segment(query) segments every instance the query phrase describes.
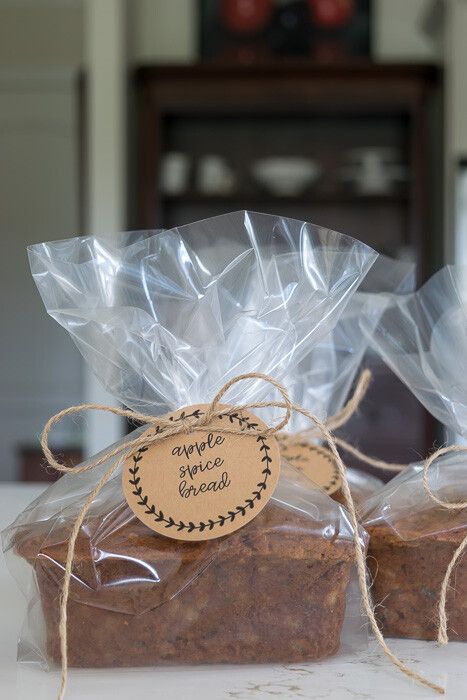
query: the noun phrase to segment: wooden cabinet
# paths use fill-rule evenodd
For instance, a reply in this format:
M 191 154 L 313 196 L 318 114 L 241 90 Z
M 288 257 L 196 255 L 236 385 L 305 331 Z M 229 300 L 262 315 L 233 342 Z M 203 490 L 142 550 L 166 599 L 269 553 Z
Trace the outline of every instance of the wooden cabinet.
M 295 217 L 347 233 L 392 256 L 411 257 L 418 265 L 420 282 L 441 264 L 442 180 L 442 123 L 440 105 L 442 82 L 440 71 L 433 66 L 360 64 L 318 66 L 303 62 L 250 66 L 205 65 L 144 67 L 137 70 L 134 81 L 137 142 L 133 151 L 134 188 L 130 198 L 130 223 L 133 228 L 167 228 L 233 210 L 249 209 Z M 376 408 L 373 398 L 353 426 L 351 438 L 384 458 L 413 459 L 433 444 L 435 424 L 379 362 L 375 366 L 374 398 L 383 391 L 385 407 Z M 259 160 L 274 156 L 307 158 L 318 164 L 321 172 L 316 182 L 293 196 L 278 196 L 256 179 L 251 166 Z M 405 171 L 406 177 L 386 191 L 368 193 L 345 177 L 351 151 L 385 149 Z M 219 156 L 233 174 L 235 183 L 230 193 L 210 192 L 200 185 L 200 167 L 206 155 Z M 161 164 L 166 154 L 183 152 L 189 165 L 186 184 L 181 194 L 165 193 L 161 178 Z

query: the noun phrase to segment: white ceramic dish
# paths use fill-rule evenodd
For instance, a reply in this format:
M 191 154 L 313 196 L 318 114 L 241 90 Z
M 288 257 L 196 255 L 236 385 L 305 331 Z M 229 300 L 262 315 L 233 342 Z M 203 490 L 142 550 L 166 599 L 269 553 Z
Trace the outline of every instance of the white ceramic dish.
M 251 169 L 252 174 L 255 180 L 269 191 L 278 196 L 296 196 L 300 194 L 318 180 L 322 170 L 320 165 L 313 160 L 300 157 L 271 157 L 256 161 L 252 164 Z

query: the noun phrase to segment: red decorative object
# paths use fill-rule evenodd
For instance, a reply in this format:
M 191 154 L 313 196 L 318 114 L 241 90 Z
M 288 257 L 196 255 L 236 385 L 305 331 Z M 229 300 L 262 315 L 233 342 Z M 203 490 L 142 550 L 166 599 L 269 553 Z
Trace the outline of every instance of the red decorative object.
M 316 25 L 324 28 L 336 28 L 346 24 L 354 16 L 356 8 L 355 4 L 355 0 L 308 0 L 313 20 Z
M 223 0 L 222 5 L 222 20 L 225 26 L 230 30 L 239 33 L 250 33 L 257 32 L 264 28 L 268 22 L 271 16 L 273 8 L 273 0 Z
M 203 60 L 249 64 L 258 63 L 276 58 L 311 59 L 317 61 L 330 62 L 370 56 L 370 33 L 372 10 L 372 0 L 191 0 L 199 4 L 200 14 L 200 53 Z

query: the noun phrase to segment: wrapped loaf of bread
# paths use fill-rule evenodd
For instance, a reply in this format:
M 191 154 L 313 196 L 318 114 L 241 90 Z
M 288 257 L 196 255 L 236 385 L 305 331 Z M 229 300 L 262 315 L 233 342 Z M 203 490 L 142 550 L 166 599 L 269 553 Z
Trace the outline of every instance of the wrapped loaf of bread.
M 235 511 L 217 509 L 219 501 L 244 483 L 236 477 L 251 456 L 242 443 L 243 422 L 236 437 L 211 441 L 205 425 L 202 445 L 225 451 L 210 462 L 200 450 L 196 464 L 189 449 L 170 453 L 169 461 L 159 458 L 168 443 L 153 444 L 145 478 L 159 470 L 154 493 L 171 479 L 178 484 L 170 493 L 172 511 L 196 510 L 196 521 L 168 518 L 141 496 L 140 475 L 128 481 L 126 462 L 142 458 L 131 451 L 98 464 L 92 457 L 92 470 L 66 474 L 41 495 L 3 535 L 9 566 L 28 599 L 28 616 L 20 641 L 20 658 L 46 665 L 60 661 L 59 617 L 61 601 L 65 599 L 68 664 L 83 667 L 151 666 L 164 663 L 289 662 L 323 658 L 338 651 L 344 617 L 360 616 L 358 603 L 346 604 L 357 533 L 364 548 L 364 535 L 353 531 L 344 508 L 284 464 L 279 477 L 280 455 L 275 442 L 278 486 L 267 488 L 263 436 L 253 437 L 258 473 L 249 500 L 233 500 Z M 114 241 L 81 238 L 34 246 L 29 251 L 32 271 L 47 310 L 69 333 L 106 389 L 127 408 L 144 413 L 150 426 L 179 410 L 183 436 L 190 432 L 182 417 L 187 406 L 207 406 L 227 383 L 231 421 L 236 407 L 279 399 L 273 381 L 264 382 L 265 375 L 281 382 L 291 366 L 328 334 L 377 256 L 368 246 L 340 234 L 296 220 L 239 211 L 169 231 L 123 235 Z M 68 598 L 62 597 L 67 552 L 73 553 Z M 79 515 L 84 516 L 73 551 L 69 547 L 70 534 Z M 198 516 L 199 504 L 209 504 L 209 518 Z M 218 466 L 220 481 L 202 480 Z M 108 472 L 109 479 L 97 494 L 94 486 Z M 240 374 L 251 373 L 246 382 L 228 384 Z M 283 408 L 271 416 L 272 424 L 285 415 Z M 127 436 L 109 450 L 119 449 L 133 436 Z M 88 513 L 82 511 L 90 494 L 94 494 Z M 245 481 L 257 472 L 245 471 Z M 200 418 L 199 407 L 190 416 Z
M 383 634 L 390 637 L 405 637 L 436 641 L 438 629 L 438 606 L 443 578 L 453 555 L 467 533 L 467 510 L 451 511 L 433 503 L 423 488 L 421 464 L 416 464 L 391 481 L 386 487 L 368 500 L 364 507 L 363 523 L 370 537 L 367 563 L 372 577 L 372 593 L 377 615 Z M 460 559 L 455 571 L 455 584 L 448 587 L 446 608 L 449 624 L 449 635 L 452 640 L 467 640 L 467 562 L 464 557 Z M 445 455 L 431 468 L 430 479 L 438 494 L 446 498 L 466 495 L 465 465 L 458 455 Z
M 386 635 L 436 640 L 439 621 L 438 607 L 443 580 L 452 557 L 467 533 L 467 508 L 456 506 L 449 508 L 435 502 L 423 484 L 423 464 L 413 464 L 364 504 L 363 523 L 370 535 L 368 564 L 374 578 L 372 593 L 383 631 Z M 371 332 L 371 342 L 374 348 L 428 410 L 453 433 L 467 437 L 467 289 L 465 283 L 467 270 L 463 267 L 447 266 L 434 275 L 416 292 L 402 299 L 393 297 L 385 312 Z M 466 502 L 467 496 L 467 474 L 464 454 L 450 453 L 437 458 L 428 469 L 428 484 L 434 497 L 447 504 Z M 467 639 L 467 564 L 465 556 L 460 556 L 454 568 L 447 590 L 447 634 L 452 640 Z

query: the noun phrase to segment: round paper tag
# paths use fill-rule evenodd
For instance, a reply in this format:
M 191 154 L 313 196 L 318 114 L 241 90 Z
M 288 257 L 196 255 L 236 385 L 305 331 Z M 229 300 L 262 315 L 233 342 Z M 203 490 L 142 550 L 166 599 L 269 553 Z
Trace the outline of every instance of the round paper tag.
M 280 468 L 280 451 L 275 436 L 263 437 L 254 433 L 267 426 L 252 414 L 225 406 L 226 413 L 214 419 L 210 426 L 183 432 L 140 448 L 125 461 L 123 472 L 123 489 L 127 502 L 139 520 L 157 533 L 179 540 L 205 540 L 224 536 L 244 526 L 262 510 L 272 495 L 278 480 Z M 207 406 L 202 404 L 185 408 L 170 415 L 170 420 L 179 421 L 186 418 L 201 416 Z M 243 434 L 216 433 L 216 425 L 223 427 L 232 426 L 241 430 Z M 148 435 L 155 430 L 149 428 Z
M 291 464 L 299 469 L 316 484 L 322 488 L 330 495 L 338 491 L 341 487 L 341 481 L 336 463 L 333 455 L 331 451 L 315 444 L 304 441 L 298 441 L 293 443 L 288 443 L 282 450 L 282 456 Z

